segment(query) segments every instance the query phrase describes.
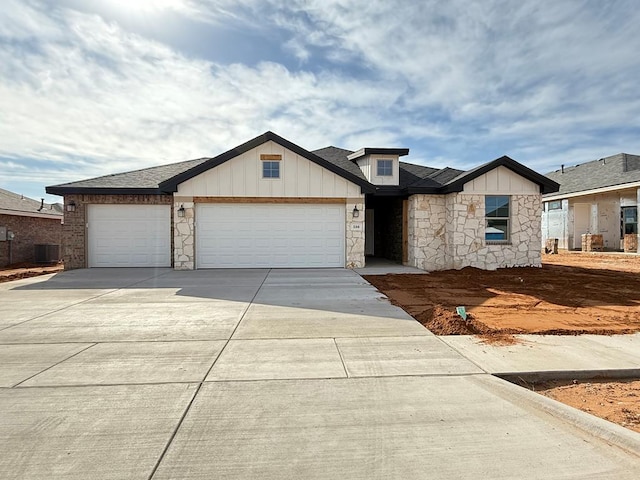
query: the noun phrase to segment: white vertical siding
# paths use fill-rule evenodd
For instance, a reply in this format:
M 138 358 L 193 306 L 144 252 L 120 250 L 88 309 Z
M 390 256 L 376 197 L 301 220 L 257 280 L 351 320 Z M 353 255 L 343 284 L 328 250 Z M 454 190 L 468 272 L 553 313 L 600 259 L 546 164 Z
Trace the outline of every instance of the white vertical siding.
M 540 187 L 536 184 L 503 166 L 500 166 L 468 182 L 464 186 L 464 193 L 476 194 L 536 194 L 540 193 Z
M 395 186 L 399 185 L 399 157 L 396 155 L 368 155 L 356 161 L 361 169 L 368 181 L 375 185 L 380 185 Z M 393 174 L 390 176 L 377 176 L 377 160 L 383 160 L 392 160 L 393 170 L 392 169 Z
M 226 196 L 249 197 L 333 197 L 337 198 L 358 197 L 362 195 L 359 186 L 273 142 L 270 141 L 180 184 L 175 196 Z M 261 154 L 281 154 L 280 179 L 262 179 L 262 169 Z

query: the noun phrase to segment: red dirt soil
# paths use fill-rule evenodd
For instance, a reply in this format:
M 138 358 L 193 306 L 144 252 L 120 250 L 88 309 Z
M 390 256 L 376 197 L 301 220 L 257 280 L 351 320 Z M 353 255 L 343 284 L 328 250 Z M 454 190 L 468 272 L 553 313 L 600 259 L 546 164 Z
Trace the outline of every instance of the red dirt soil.
M 574 381 L 568 384 L 564 381 L 555 381 L 542 383 L 535 386 L 534 391 L 586 412 L 640 433 L 640 380 L 618 380 L 614 381 L 602 380 L 590 380 L 585 382 Z
M 14 264 L 0 269 L 0 283 L 43 275 L 60 272 L 63 271 L 64 267 L 62 263 L 51 265 L 45 265 L 26 263 L 22 263 L 18 264 Z
M 566 335 L 591 334 L 609 335 L 640 332 L 640 255 L 566 253 L 558 255 L 543 255 L 543 268 L 514 268 L 486 271 L 468 267 L 461 270 L 452 270 L 419 274 L 373 275 L 364 277 L 389 298 L 437 335 L 476 334 L 489 343 L 513 343 L 512 334 L 541 334 Z M 465 306 L 469 316 L 464 322 L 455 312 L 456 306 Z

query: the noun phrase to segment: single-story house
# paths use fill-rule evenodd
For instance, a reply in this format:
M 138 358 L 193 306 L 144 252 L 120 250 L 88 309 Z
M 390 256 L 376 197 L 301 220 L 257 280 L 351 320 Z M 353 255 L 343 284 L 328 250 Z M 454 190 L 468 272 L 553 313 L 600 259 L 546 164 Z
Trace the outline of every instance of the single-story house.
M 557 183 L 505 156 L 468 171 L 447 168 L 437 169 L 399 161 L 410 152 L 405 148 L 363 148 L 355 152 L 331 146 L 311 152 L 271 132 L 267 132 L 214 158 L 205 158 L 47 187 L 46 192 L 64 196 L 65 212 L 64 268 L 147 266 L 172 267 L 176 269 L 250 267 L 363 267 L 367 255 L 384 257 L 426 270 L 435 270 L 473 266 L 484 269 L 541 264 L 541 239 L 540 230 L 541 194 L 557 191 Z
M 582 234 L 601 235 L 605 250 L 624 250 L 639 253 L 638 244 L 638 206 L 640 202 L 640 156 L 622 153 L 570 167 L 563 167 L 546 175 L 560 185 L 558 192 L 550 192 L 543 195 L 544 208 L 542 218 L 542 230 L 543 240 L 558 238 L 558 248 L 569 249 L 580 249 L 582 245 Z M 625 250 L 625 236 L 628 242 Z
M 36 261 L 35 245 L 58 245 L 57 251 L 62 241 L 63 221 L 62 204 L 47 204 L 0 188 L 0 268 L 11 264 Z M 51 253 L 51 249 L 46 249 Z

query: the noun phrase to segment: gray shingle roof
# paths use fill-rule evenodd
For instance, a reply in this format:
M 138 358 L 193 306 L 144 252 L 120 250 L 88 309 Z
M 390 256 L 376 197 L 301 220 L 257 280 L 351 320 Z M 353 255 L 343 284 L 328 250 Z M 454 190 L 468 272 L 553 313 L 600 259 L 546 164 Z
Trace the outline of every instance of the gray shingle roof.
M 46 216 L 50 216 L 53 218 L 62 218 L 63 214 L 62 204 L 47 204 L 46 202 L 41 210 L 41 201 L 35 200 L 0 188 L 0 210 L 15 212 L 15 215 L 32 214 L 36 214 Z
M 92 188 L 133 189 L 157 189 L 160 183 L 163 181 L 200 164 L 209 159 L 207 158 L 201 158 L 176 163 L 109 175 L 47 187 L 48 192 L 53 193 L 57 187 Z
M 546 176 L 560 184 L 560 190 L 556 193 L 550 194 L 555 196 L 600 188 L 613 186 L 640 181 L 640 156 L 622 153 L 570 167 L 564 167 L 564 173 L 559 170 L 545 174 Z
M 348 171 L 366 180 L 366 178 L 355 162 L 346 158 L 354 152 L 346 149 L 331 146 L 313 151 L 313 153 L 343 169 Z M 430 175 L 441 171 L 440 169 L 404 162 L 399 162 L 399 188 L 403 188 L 416 183 L 424 179 Z M 433 186 L 438 187 L 442 185 L 436 182 Z
M 352 151 L 332 146 L 324 148 L 310 152 L 326 160 L 342 169 L 355 175 L 366 181 L 366 178 L 360 168 L 353 162 L 346 157 L 354 152 Z
M 368 182 L 357 164 L 348 158 L 354 151 L 331 146 L 310 152 L 271 132 L 267 132 L 249 141 L 213 158 L 203 158 L 100 177 L 46 187 L 47 193 L 62 195 L 70 193 L 151 194 L 165 194 L 177 191 L 178 185 L 188 179 L 200 174 L 268 141 L 274 141 L 317 164 L 361 186 L 362 193 L 373 193 L 377 191 L 382 194 L 445 193 L 462 190 L 461 181 L 469 181 L 489 169 L 503 164 L 540 185 L 544 192 L 556 191 L 557 185 L 553 182 L 507 157 L 503 157 L 466 172 L 448 167 L 439 169 L 404 162 L 400 162 L 399 186 L 377 187 Z M 408 149 L 395 149 L 403 152 Z

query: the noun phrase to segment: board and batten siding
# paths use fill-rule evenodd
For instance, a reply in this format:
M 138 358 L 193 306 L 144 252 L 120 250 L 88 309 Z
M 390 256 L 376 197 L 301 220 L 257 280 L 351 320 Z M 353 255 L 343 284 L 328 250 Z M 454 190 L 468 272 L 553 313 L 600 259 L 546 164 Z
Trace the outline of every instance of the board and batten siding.
M 175 196 L 188 197 L 205 196 L 238 197 L 311 197 L 334 198 L 357 198 L 364 197 L 359 186 L 332 172 L 285 148 L 272 141 L 269 141 L 195 177 L 180 184 Z M 262 169 L 261 154 L 278 154 L 283 156 L 280 162 L 280 179 L 262 178 Z
M 540 195 L 540 187 L 535 183 L 521 176 L 504 166 L 500 166 L 464 184 L 464 193 L 473 194 L 486 194 L 490 195 L 507 194 L 520 195 L 525 194 Z
M 397 155 L 379 154 L 381 155 L 368 155 L 357 160 L 357 164 L 369 182 L 375 185 L 384 185 L 395 186 L 399 185 L 399 160 Z M 377 176 L 377 160 L 392 160 L 393 164 L 392 176 Z

